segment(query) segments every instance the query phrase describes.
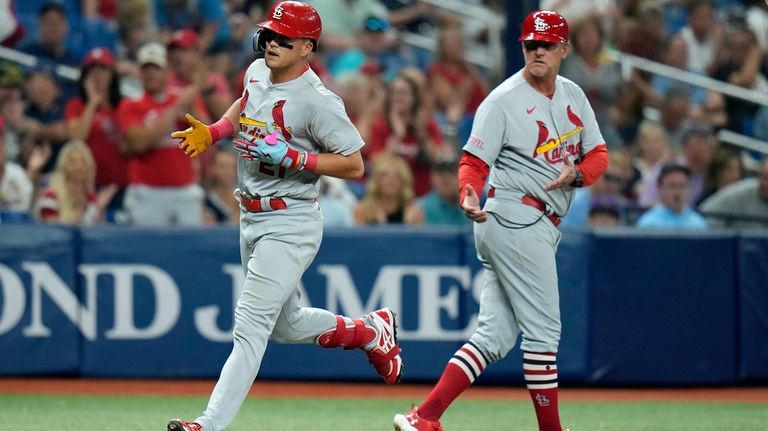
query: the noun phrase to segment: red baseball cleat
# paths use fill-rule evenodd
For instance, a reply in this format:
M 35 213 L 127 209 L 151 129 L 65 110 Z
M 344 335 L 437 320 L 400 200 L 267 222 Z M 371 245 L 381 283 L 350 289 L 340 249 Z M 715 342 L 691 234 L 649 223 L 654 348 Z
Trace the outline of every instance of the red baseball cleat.
M 418 414 L 416 406 L 413 406 L 410 412 L 406 414 L 396 414 L 393 421 L 395 431 L 445 431 L 439 421 L 431 421 L 421 418 Z
M 203 431 L 203 426 L 196 422 L 186 422 L 180 419 L 172 419 L 167 425 L 167 431 Z
M 400 349 L 397 343 L 397 330 L 395 314 L 390 308 L 385 308 L 369 313 L 364 319 L 366 324 L 375 328 L 376 332 L 376 337 L 368 344 L 362 348 L 364 350 L 369 361 L 375 368 L 378 374 L 382 376 L 387 384 L 393 385 L 399 383 L 402 375 L 403 364 L 400 355 Z

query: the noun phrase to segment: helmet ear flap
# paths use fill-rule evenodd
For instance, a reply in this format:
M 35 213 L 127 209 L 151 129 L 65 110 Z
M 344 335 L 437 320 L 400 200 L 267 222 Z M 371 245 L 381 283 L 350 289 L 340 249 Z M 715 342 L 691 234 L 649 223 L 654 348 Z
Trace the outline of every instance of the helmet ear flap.
M 252 40 L 252 47 L 255 53 L 259 53 L 264 52 L 266 47 L 267 42 L 263 36 L 265 32 L 270 31 L 263 28 L 259 28 L 253 35 Z

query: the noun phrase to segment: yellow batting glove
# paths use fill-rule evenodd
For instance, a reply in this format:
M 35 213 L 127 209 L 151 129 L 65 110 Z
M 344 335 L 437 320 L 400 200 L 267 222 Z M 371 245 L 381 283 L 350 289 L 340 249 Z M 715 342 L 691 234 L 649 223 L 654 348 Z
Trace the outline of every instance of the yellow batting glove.
M 195 118 L 187 112 L 186 119 L 191 126 L 185 130 L 181 131 L 176 131 L 171 134 L 172 138 L 182 139 L 178 147 L 186 153 L 190 157 L 194 158 L 205 152 L 213 143 L 213 139 L 209 127 Z

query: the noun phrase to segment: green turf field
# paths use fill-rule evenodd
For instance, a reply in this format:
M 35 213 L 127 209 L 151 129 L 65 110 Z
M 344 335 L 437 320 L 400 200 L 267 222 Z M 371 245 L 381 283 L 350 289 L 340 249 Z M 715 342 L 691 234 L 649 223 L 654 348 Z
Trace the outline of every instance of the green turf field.
M 187 397 L 0 395 L 0 431 L 165 431 L 165 422 L 171 417 L 194 418 L 205 406 L 207 397 Z M 574 431 L 731 431 L 763 431 L 768 429 L 768 404 L 725 404 L 682 402 L 570 402 L 560 408 L 564 423 Z M 347 400 L 325 399 L 265 399 L 249 398 L 229 430 L 235 431 L 351 431 L 392 430 L 391 421 L 393 414 L 409 406 L 401 400 L 377 399 Z M 447 431 L 535 430 L 535 420 L 530 402 L 515 402 L 458 400 L 443 418 L 443 424 Z

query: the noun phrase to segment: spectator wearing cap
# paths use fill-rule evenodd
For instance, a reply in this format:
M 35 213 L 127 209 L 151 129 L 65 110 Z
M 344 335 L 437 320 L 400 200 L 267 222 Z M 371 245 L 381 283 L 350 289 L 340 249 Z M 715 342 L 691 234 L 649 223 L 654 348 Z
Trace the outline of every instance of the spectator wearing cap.
M 684 229 L 701 230 L 707 228 L 707 222 L 703 217 L 688 206 L 690 170 L 684 166 L 672 164 L 663 167 L 658 178 L 658 186 L 660 202 L 642 215 L 637 222 L 637 228 Z
M 744 179 L 726 187 L 716 193 L 703 202 L 700 207 L 701 212 L 707 217 L 712 226 L 745 229 L 768 229 L 768 157 L 762 163 L 757 177 Z
M 430 175 L 432 190 L 419 201 L 425 216 L 424 223 L 428 225 L 444 225 L 469 226 L 470 222 L 460 207 L 458 177 L 458 162 L 453 158 L 439 158 L 432 165 Z
M 374 16 L 364 18 L 364 23 L 356 38 L 356 47 L 346 50 L 335 58 L 330 64 L 331 74 L 336 78 L 348 73 L 360 73 L 365 68 L 377 67 L 376 73 L 382 73 L 387 81 L 395 77 L 406 64 L 407 53 L 402 52 L 403 49 L 396 36 L 390 29 L 390 25 L 386 19 Z
M 331 55 L 355 48 L 357 44 L 356 39 L 361 32 L 367 18 L 372 16 L 387 19 L 388 15 L 387 8 L 377 0 L 313 0 L 312 4 L 320 15 L 323 25 L 323 34 L 322 49 Z
M 218 0 L 150 0 L 153 8 L 153 15 L 157 25 L 163 34 L 161 40 L 169 40 L 170 34 L 177 30 L 191 27 L 200 34 L 199 49 L 205 53 L 212 53 L 226 51 L 230 32 L 229 19 L 223 2 Z
M 182 90 L 190 85 L 198 85 L 208 114 L 213 118 L 220 118 L 230 106 L 233 99 L 231 89 L 226 79 L 221 74 L 209 70 L 203 54 L 200 49 L 200 41 L 196 32 L 188 28 L 175 31 L 171 36 L 168 46 L 168 59 L 171 70 L 170 87 L 176 90 Z
M 168 85 L 170 74 L 165 46 L 152 42 L 141 47 L 137 54 L 141 77 L 144 87 L 144 94 L 139 100 L 123 100 L 118 109 L 119 126 L 125 138 L 125 147 L 130 157 L 128 170 L 129 184 L 125 194 L 124 206 L 131 221 L 138 225 L 198 225 L 202 223 L 202 189 L 197 185 L 196 170 L 192 160 L 179 150 L 177 142 L 169 136 L 172 131 L 187 128 L 187 123 L 184 119 L 184 113 L 189 112 L 207 122 L 208 118 L 203 113 L 204 108 L 196 86 L 190 86 L 180 93 L 170 91 Z
M 128 159 L 125 153 L 124 139 L 119 127 L 117 109 L 122 99 L 120 91 L 120 78 L 116 70 L 116 61 L 111 51 L 105 48 L 94 48 L 88 52 L 81 68 L 81 73 L 78 82 L 78 95 L 67 102 L 65 116 L 70 138 L 86 142 L 93 155 L 96 169 L 95 186 L 98 190 L 110 185 L 117 185 L 118 193 L 110 203 L 110 210 L 118 210 L 122 205 L 124 191 L 128 184 Z
M 50 173 L 53 169 L 59 152 L 68 139 L 69 134 L 64 117 L 67 98 L 54 75 L 52 64 L 40 62 L 27 72 L 24 84 L 24 92 L 27 97 L 27 105 L 24 111 L 23 130 L 26 136 L 22 144 L 22 152 L 26 157 L 35 146 L 51 146 L 52 156 L 43 168 L 43 173 Z
M 73 67 L 79 67 L 80 61 L 77 54 L 70 51 L 67 46 L 67 40 L 70 29 L 66 8 L 60 3 L 51 1 L 43 5 L 38 12 L 38 39 L 26 45 L 21 47 L 22 51 L 35 56 L 41 59 Z

